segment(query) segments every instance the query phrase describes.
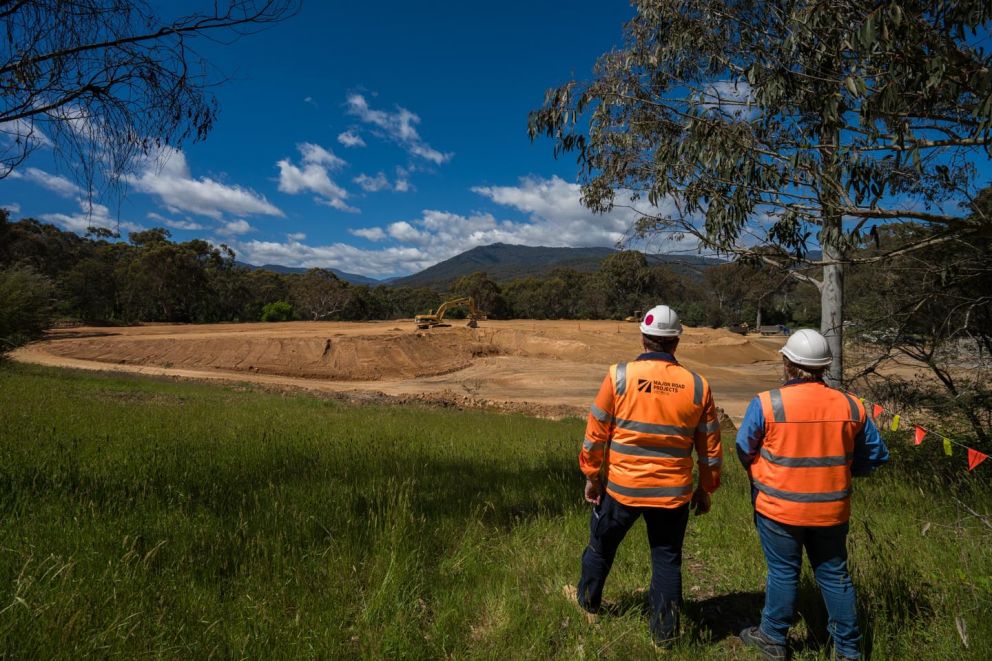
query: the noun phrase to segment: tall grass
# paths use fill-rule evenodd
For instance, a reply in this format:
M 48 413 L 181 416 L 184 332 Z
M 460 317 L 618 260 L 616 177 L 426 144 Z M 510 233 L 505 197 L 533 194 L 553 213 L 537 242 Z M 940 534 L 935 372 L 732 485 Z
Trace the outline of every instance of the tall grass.
M 405 407 L 360 407 L 304 396 L 281 396 L 241 388 L 193 385 L 10 366 L 0 370 L 0 652 L 9 657 L 152 656 L 164 657 L 653 658 L 643 607 L 648 568 L 646 536 L 639 525 L 624 543 L 607 589 L 612 615 L 592 627 L 561 597 L 562 585 L 575 581 L 588 523 L 575 461 L 584 423 L 577 420 L 556 422 L 511 415 Z M 952 484 L 901 468 L 899 461 L 857 490 L 850 546 L 867 644 L 876 658 L 989 658 L 992 654 L 990 529 L 956 502 L 988 514 L 990 488 L 970 477 Z M 691 520 L 686 544 L 684 637 L 669 658 L 754 658 L 733 635 L 759 615 L 765 567 L 752 525 L 745 477 L 729 452 L 724 487 L 715 497 L 713 514 Z M 821 658 L 826 652 L 825 615 L 808 573 L 804 579 L 794 643 L 798 658 Z M 965 648 L 955 620 L 959 617 L 969 641 Z

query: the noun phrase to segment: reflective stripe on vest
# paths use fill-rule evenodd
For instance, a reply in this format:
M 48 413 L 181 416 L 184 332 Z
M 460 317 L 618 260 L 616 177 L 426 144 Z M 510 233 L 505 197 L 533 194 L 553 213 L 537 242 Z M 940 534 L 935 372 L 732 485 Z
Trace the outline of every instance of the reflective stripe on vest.
M 593 417 L 600 422 L 607 423 L 611 420 L 611 416 L 594 404 L 591 407 L 590 412 Z
M 754 506 L 763 515 L 785 524 L 804 526 L 824 526 L 841 524 L 849 520 L 851 488 L 850 464 L 853 458 L 854 439 L 863 427 L 865 418 L 862 405 L 850 395 L 827 387 L 821 382 L 805 382 L 761 393 L 759 399 L 765 419 L 765 434 L 760 451 L 751 467 L 753 484 L 759 493 Z
M 617 395 L 624 395 L 626 392 L 626 373 L 627 367 L 626 363 L 620 363 L 616 365 L 616 369 L 614 377 L 615 389 Z
M 617 484 L 609 480 L 607 488 L 613 492 L 634 498 L 667 498 L 691 495 L 693 487 L 692 484 L 670 487 L 628 487 Z
M 852 490 L 848 489 L 840 491 L 810 493 L 787 491 L 773 488 L 760 482 L 757 480 L 753 480 L 754 487 L 761 492 L 774 497 L 794 502 L 812 503 L 833 502 L 845 500 L 850 497 Z
M 612 440 L 610 444 L 610 461 L 607 488 L 613 497 L 625 505 L 638 506 L 677 507 L 689 501 L 693 482 L 691 453 L 697 428 L 709 428 L 711 423 L 701 421 L 707 386 L 704 380 L 676 363 L 654 360 L 640 360 L 611 366 L 610 373 L 614 389 Z

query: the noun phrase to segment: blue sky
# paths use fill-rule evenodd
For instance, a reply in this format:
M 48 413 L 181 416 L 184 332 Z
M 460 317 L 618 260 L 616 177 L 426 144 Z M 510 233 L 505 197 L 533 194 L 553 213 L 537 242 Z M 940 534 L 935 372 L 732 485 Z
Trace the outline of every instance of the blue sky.
M 213 65 L 221 114 L 208 140 L 165 154 L 162 162 L 139 167 L 123 201 L 99 199 L 89 215 L 82 210 L 72 172 L 58 169 L 46 149 L 38 150 L 15 174 L 0 182 L 0 205 L 10 208 L 15 218 L 32 216 L 75 230 L 101 224 L 130 228 L 168 226 L 178 241 L 198 237 L 231 245 L 243 261 L 301 266 L 326 266 L 380 278 L 414 272 L 477 245 L 497 242 L 568 246 L 613 245 L 631 221 L 622 211 L 610 217 L 596 216 L 580 206 L 574 157 L 554 160 L 550 141 L 529 142 L 526 113 L 540 105 L 546 89 L 576 76 L 587 78 L 598 55 L 620 42 L 622 26 L 633 10 L 624 2 L 426 2 L 333 3 L 308 0 L 297 17 L 227 46 L 202 41 L 197 48 Z M 175 3 L 159 3 L 162 16 L 173 16 Z

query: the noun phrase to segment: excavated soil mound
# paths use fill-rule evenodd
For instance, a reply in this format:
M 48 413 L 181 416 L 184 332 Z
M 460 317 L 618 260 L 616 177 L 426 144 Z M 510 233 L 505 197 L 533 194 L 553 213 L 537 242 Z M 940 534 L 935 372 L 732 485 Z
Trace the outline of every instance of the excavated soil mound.
M 179 337 L 108 337 L 60 340 L 49 345 L 48 351 L 59 356 L 109 363 L 199 369 L 217 369 L 346 381 L 369 381 L 416 378 L 446 374 L 470 366 L 473 357 L 495 352 L 495 347 L 486 347 L 475 341 L 468 330 L 445 329 L 450 332 L 360 336 L 337 334 L 327 337 L 230 336 L 185 338 Z
M 53 329 L 46 340 L 14 351 L 14 359 L 53 366 L 109 370 L 181 378 L 250 381 L 273 387 L 305 388 L 325 392 L 365 392 L 401 397 L 437 397 L 454 401 L 449 392 L 472 401 L 501 402 L 537 412 L 564 407 L 574 411 L 586 410 L 610 363 L 634 360 L 642 351 L 638 324 L 607 321 L 486 321 L 475 331 L 460 325 L 415 332 L 412 320 L 362 323 L 298 322 L 275 324 L 223 324 L 203 326 L 158 324 L 132 327 Z M 718 405 L 732 417 L 740 417 L 754 393 L 781 383 L 780 349 L 785 339 L 735 335 L 723 330 L 687 328 L 678 347 L 677 358 L 709 379 Z

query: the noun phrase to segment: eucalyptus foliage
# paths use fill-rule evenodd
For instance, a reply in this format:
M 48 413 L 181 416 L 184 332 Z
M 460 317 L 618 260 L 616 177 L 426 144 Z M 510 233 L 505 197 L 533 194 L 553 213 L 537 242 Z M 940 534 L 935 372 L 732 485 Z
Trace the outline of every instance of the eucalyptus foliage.
M 635 0 L 636 16 L 625 26 L 623 46 L 600 57 L 591 80 L 569 82 L 548 92 L 543 106 L 530 115 L 530 134 L 552 137 L 556 153 L 576 152 L 581 169 L 585 205 L 600 212 L 637 199 L 650 203 L 636 229 L 643 235 L 669 232 L 695 239 L 701 248 L 755 258 L 754 245 L 774 244 L 784 257 L 765 250 L 756 258 L 783 267 L 802 261 L 823 268 L 822 279 L 795 272 L 821 288 L 822 326 L 835 352 L 834 378 L 842 376 L 843 272 L 855 249 L 873 241 L 878 224 L 914 221 L 937 229 L 917 243 L 897 247 L 903 252 L 987 228 L 989 218 L 969 216 L 966 205 L 985 182 L 976 181 L 975 159 L 988 157 L 992 135 L 992 60 L 986 50 L 992 7 L 987 1 L 935 2 L 873 2 L 865 0 Z
M 299 8 L 299 0 L 231 0 L 184 3 L 186 12 L 170 20 L 145 0 L 0 0 L 0 143 L 0 180 L 8 176 L 36 149 L 48 147 L 92 190 L 94 179 L 106 179 L 109 185 L 120 184 L 139 158 L 169 145 L 176 146 L 185 141 L 203 139 L 212 128 L 219 108 L 209 89 L 218 82 L 210 73 L 208 62 L 197 53 L 196 45 L 205 38 L 231 41 L 294 15 Z

